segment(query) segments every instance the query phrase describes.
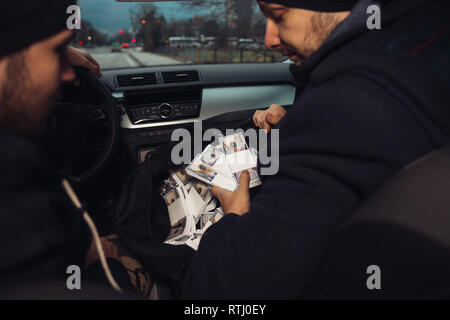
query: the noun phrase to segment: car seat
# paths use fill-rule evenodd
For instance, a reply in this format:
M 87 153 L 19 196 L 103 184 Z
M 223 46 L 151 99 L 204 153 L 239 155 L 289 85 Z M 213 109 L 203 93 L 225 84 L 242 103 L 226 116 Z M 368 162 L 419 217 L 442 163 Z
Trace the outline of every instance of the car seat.
M 302 298 L 347 299 L 417 299 L 450 298 L 450 148 L 446 148 L 427 155 L 404 168 L 367 200 L 359 206 L 349 220 L 342 224 L 331 238 L 328 247 L 310 283 L 302 294 Z M 370 265 L 379 267 L 380 289 L 374 288 L 369 284 L 374 278 L 368 279 L 375 273 L 369 269 Z

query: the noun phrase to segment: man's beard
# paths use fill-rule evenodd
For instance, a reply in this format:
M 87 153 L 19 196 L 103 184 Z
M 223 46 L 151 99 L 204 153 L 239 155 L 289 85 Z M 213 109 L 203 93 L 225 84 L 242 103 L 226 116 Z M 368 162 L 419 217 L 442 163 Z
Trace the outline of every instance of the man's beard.
M 2 92 L 0 104 L 0 127 L 5 128 L 13 132 L 33 138 L 40 136 L 44 131 L 48 114 L 51 110 L 51 106 L 59 95 L 59 90 L 50 95 L 44 95 L 40 89 L 33 84 L 27 67 L 25 57 L 22 52 L 11 57 L 7 62 L 5 79 L 4 83 L 0 83 Z
M 302 45 L 297 46 L 296 52 L 298 59 L 295 64 L 301 64 L 303 60 L 307 59 L 317 51 L 318 51 L 323 44 L 329 37 L 332 32 L 341 22 L 341 21 L 337 19 L 334 13 L 318 12 L 311 16 L 310 24 L 311 30 L 305 33 L 304 40 L 303 38 Z

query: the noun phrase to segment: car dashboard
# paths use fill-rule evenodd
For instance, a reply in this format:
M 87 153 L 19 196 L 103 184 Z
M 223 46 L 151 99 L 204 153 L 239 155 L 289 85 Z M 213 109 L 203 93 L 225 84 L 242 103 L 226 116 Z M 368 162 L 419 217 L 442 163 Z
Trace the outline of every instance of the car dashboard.
M 167 66 L 109 70 L 105 71 L 102 80 L 112 93 L 120 113 L 120 124 L 123 141 L 135 162 L 141 163 L 161 144 L 169 141 L 173 130 L 180 128 L 192 128 L 195 122 L 201 122 L 204 128 L 233 128 L 241 122 L 251 118 L 255 110 L 266 108 L 272 104 L 287 106 L 292 105 L 295 95 L 292 75 L 289 71 L 289 64 L 283 63 L 257 64 L 230 64 Z

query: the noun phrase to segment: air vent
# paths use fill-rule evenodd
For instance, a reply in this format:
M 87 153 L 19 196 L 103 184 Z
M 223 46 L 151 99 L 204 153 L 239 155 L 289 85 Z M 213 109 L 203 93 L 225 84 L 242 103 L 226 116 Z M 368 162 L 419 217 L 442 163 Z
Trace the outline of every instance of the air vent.
M 132 86 L 148 85 L 157 84 L 157 81 L 155 73 L 147 73 L 145 74 L 137 74 L 129 75 L 117 76 L 117 80 L 119 87 Z
M 163 72 L 162 75 L 164 83 L 189 82 L 194 81 L 199 81 L 199 75 L 197 71 L 181 71 L 179 72 Z

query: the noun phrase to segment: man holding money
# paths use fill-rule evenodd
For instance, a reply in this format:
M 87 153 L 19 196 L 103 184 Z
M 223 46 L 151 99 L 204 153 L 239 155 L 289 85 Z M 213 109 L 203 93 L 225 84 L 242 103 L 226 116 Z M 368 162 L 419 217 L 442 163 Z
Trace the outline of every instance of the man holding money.
M 356 207 L 402 168 L 420 157 L 446 145 L 450 134 L 450 98 L 449 33 L 448 18 L 450 11 L 448 2 L 423 0 L 404 1 L 338 0 L 270 0 L 257 2 L 267 19 L 265 43 L 268 48 L 278 50 L 295 62 L 290 68 L 297 84 L 297 94 L 292 108 L 288 113 L 280 106 L 273 105 L 268 110 L 256 112 L 254 119 L 255 125 L 268 131 L 273 125 L 280 129 L 280 169 L 277 175 L 263 177 L 262 192 L 251 200 L 248 189 L 249 175 L 243 174 L 237 191 L 231 192 L 213 186 L 212 191 L 219 199 L 226 216 L 208 230 L 203 237 L 196 255 L 188 270 L 184 285 L 184 298 L 234 299 L 301 298 L 336 227 L 347 219 Z M 369 29 L 367 21 L 369 8 L 374 5 L 381 6 L 381 29 Z

